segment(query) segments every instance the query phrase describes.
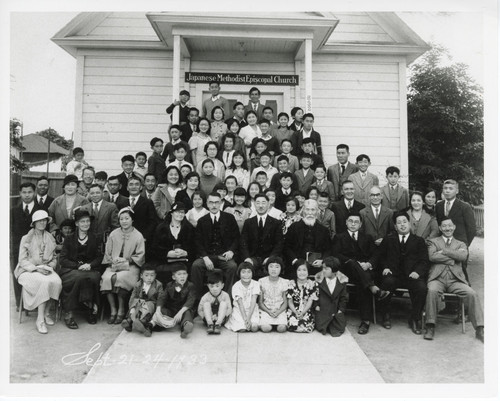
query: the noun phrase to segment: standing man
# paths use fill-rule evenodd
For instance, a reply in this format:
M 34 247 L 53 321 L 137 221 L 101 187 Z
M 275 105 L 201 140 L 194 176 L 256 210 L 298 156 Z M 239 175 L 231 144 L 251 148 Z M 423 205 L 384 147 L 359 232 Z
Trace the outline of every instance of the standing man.
M 200 218 L 195 231 L 195 243 L 198 257 L 193 264 L 191 270 L 191 276 L 196 292 L 198 301 L 205 292 L 204 279 L 207 271 L 212 271 L 215 267 L 224 271 L 224 290 L 230 294 L 232 287 L 237 266 L 235 259 L 239 246 L 239 239 L 240 235 L 238 226 L 233 215 L 220 211 L 221 195 L 217 192 L 213 192 L 208 196 L 207 205 L 210 213 Z
M 446 216 L 452 219 L 456 228 L 454 234 L 454 236 L 457 240 L 465 243 L 468 249 L 476 234 L 476 227 L 474 215 L 470 205 L 456 198 L 459 191 L 459 185 L 456 180 L 448 179 L 443 184 L 443 191 L 444 201 L 437 203 L 436 208 L 436 217 L 438 221 L 442 221 Z M 467 271 L 466 272 L 468 256 L 462 263 L 462 265 L 466 279 L 469 281 Z
M 264 105 L 260 103 L 260 99 L 261 93 L 259 89 L 255 87 L 252 87 L 249 91 L 249 97 L 250 99 L 248 103 L 245 107 L 245 115 L 248 111 L 253 110 L 257 115 L 257 119 L 259 122 L 262 118 L 262 116 L 264 109 Z
M 391 233 L 384 238 L 377 253 L 378 269 L 382 276 L 380 288 L 391 292 L 398 288 L 405 288 L 409 290 L 412 307 L 411 314 L 408 320 L 408 324 L 414 334 L 421 335 L 421 315 L 426 302 L 427 288 L 427 275 L 429 268 L 429 261 L 427 247 L 424 239 L 410 233 L 410 218 L 406 212 L 399 212 L 393 215 L 393 220 L 396 233 Z M 391 295 L 380 302 L 383 315 L 383 326 L 387 329 L 391 329 L 390 301 Z
M 199 116 L 199 111 L 196 107 L 191 107 L 188 114 L 187 119 L 187 123 L 182 125 L 181 126 L 181 139 L 188 143 L 193 134 L 197 131 L 197 127 Z
M 228 116 L 230 112 L 229 107 L 229 103 L 227 99 L 219 95 L 220 89 L 220 81 L 214 81 L 209 84 L 209 89 L 211 93 L 211 97 L 207 99 L 203 102 L 202 113 L 203 117 L 205 117 L 211 121 L 212 108 L 219 106 L 224 110 L 224 116 Z
M 227 119 L 225 122 L 229 129 L 233 121 L 235 121 L 238 123 L 240 128 L 242 128 L 248 125 L 248 124 L 245 120 L 245 107 L 242 102 L 237 101 L 233 106 L 233 117 Z
M 118 176 L 113 176 L 109 177 L 107 186 L 109 191 L 105 194 L 104 198 L 105 200 L 116 204 L 119 203 L 121 204 L 127 201 L 126 197 L 120 194 L 121 184 L 119 179 Z
M 369 194 L 370 204 L 360 211 L 363 223 L 363 231 L 374 239 L 375 245 L 379 246 L 383 239 L 392 229 L 392 224 L 391 220 L 393 215 L 392 211 L 381 204 L 382 199 L 381 190 L 379 186 L 373 186 L 370 190 L 370 196 Z
M 456 294 L 465 300 L 467 306 L 468 314 L 472 324 L 476 331 L 476 338 L 484 343 L 484 321 L 483 312 L 478 295 L 468 284 L 468 281 L 462 269 L 461 263 L 467 259 L 468 255 L 467 245 L 463 242 L 458 240 L 453 237 L 456 227 L 453 221 L 450 217 L 444 217 L 439 226 L 442 236 L 435 238 L 429 240 L 429 259 L 432 264 L 430 271 L 427 285 L 428 289 L 426 304 L 426 328 L 424 339 L 428 340 L 432 340 L 434 336 L 439 297 L 445 292 Z
M 11 272 L 13 273 L 18 263 L 21 238 L 28 233 L 32 227 L 31 226 L 33 213 L 37 210 L 39 210 L 39 206 L 35 201 L 35 186 L 33 183 L 25 182 L 20 185 L 19 190 L 21 201 L 20 203 L 10 209 L 10 252 Z M 21 293 L 21 286 L 13 275 L 14 292 L 16 301 L 16 307 L 19 309 Z
M 144 177 L 144 188 L 142 194 L 144 197 L 150 200 L 153 200 L 153 195 L 157 187 L 157 181 L 155 175 L 151 173 L 147 173 Z
M 129 197 L 129 193 L 127 189 L 128 185 L 128 180 L 132 177 L 138 177 L 133 171 L 135 166 L 135 160 L 134 156 L 130 155 L 126 155 L 121 158 L 121 165 L 123 172 L 117 176 L 118 180 L 120 181 L 121 187 L 119 193 L 125 197 Z
M 84 197 L 88 197 L 89 190 L 95 179 L 95 171 L 93 167 L 85 167 L 82 171 L 82 180 L 79 184 L 77 189 L 77 193 Z
M 347 231 L 347 227 L 345 223 L 350 212 L 359 212 L 366 207 L 364 204 L 355 200 L 354 197 L 354 185 L 352 181 L 347 180 L 342 183 L 341 188 L 341 195 L 343 195 L 342 199 L 336 202 L 331 205 L 331 210 L 335 213 L 336 231 L 337 234 Z
M 348 159 L 350 155 L 349 150 L 349 146 L 345 144 L 339 144 L 336 148 L 336 152 L 338 163 L 333 165 L 328 168 L 327 179 L 332 182 L 334 186 L 334 190 L 335 200 L 339 200 L 341 197 L 341 190 L 343 182 L 347 180 L 350 175 L 355 173 L 358 171 L 358 167 L 354 164 L 349 162 Z
M 47 211 L 54 198 L 48 195 L 49 185 L 49 181 L 46 176 L 42 176 L 37 179 L 36 190 L 36 198 L 35 200 L 38 205 L 39 209 Z
M 281 225 L 280 221 L 268 215 L 269 203 L 268 197 L 264 194 L 260 193 L 255 196 L 255 206 L 257 215 L 246 220 L 242 229 L 240 245 L 241 255 L 241 260 L 251 263 L 254 267 L 256 274 L 256 278 L 264 277 L 263 267 L 270 256 L 281 256 L 283 248 L 284 242 Z

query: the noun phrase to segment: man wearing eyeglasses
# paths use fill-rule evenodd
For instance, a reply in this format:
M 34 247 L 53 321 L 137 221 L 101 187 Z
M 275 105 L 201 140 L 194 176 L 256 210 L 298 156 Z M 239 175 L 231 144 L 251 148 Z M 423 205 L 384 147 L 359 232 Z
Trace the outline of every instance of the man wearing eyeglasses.
M 363 223 L 361 230 L 366 234 L 374 238 L 375 245 L 379 246 L 385 236 L 393 230 L 393 226 L 391 222 L 393 211 L 382 205 L 382 196 L 380 187 L 374 185 L 370 190 L 370 194 L 369 196 L 370 202 L 369 206 L 361 210 L 360 213 Z

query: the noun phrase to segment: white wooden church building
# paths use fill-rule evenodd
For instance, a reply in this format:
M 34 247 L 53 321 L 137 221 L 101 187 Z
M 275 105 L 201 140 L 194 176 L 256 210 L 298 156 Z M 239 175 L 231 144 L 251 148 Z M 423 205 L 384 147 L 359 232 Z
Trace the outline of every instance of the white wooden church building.
M 385 168 L 390 165 L 400 166 L 403 178 L 407 177 L 408 167 L 406 84 L 406 66 L 428 49 L 428 45 L 395 14 L 366 12 L 344 13 L 331 12 L 277 13 L 93 12 L 79 14 L 51 39 L 77 59 L 75 127 L 75 145 L 85 148 L 87 161 L 97 169 L 115 173 L 120 172 L 120 156 L 142 150 L 150 154 L 149 140 L 155 136 L 166 138 L 170 119 L 165 110 L 183 88 L 191 93 L 190 105 L 201 109 L 202 101 L 209 95 L 208 83 L 195 81 L 211 73 L 222 78 L 221 94 L 232 101 L 240 100 L 247 104 L 249 87 L 256 86 L 262 91 L 261 101 L 278 106 L 274 114 L 299 106 L 315 115 L 315 128 L 322 136 L 324 157 L 327 166 L 336 162 L 335 148 L 338 143 L 347 143 L 351 149 L 351 162 L 360 153 L 367 153 L 372 159 L 372 170 L 384 183 Z M 260 80 L 253 84 L 252 77 Z

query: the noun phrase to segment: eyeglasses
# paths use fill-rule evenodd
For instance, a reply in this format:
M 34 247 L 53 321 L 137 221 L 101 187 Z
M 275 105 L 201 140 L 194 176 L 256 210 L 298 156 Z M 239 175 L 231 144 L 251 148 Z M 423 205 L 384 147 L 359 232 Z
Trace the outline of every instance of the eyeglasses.
M 382 195 L 379 193 L 375 194 L 370 194 L 370 197 L 378 197 Z

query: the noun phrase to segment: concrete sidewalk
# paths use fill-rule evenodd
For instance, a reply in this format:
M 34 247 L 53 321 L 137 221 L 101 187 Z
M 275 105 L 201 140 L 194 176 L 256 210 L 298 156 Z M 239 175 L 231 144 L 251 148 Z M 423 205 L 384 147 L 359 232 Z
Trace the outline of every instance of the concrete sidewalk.
M 84 383 L 264 383 L 305 383 L 309 382 L 334 383 L 384 383 L 382 378 L 348 331 L 337 338 L 315 332 L 309 334 L 289 333 L 233 333 L 223 328 L 221 335 L 208 335 L 199 318 L 196 318 L 194 332 L 186 339 L 180 339 L 178 328 L 154 333 L 151 338 L 147 338 L 136 332 L 128 333 L 124 330 L 86 376 Z

